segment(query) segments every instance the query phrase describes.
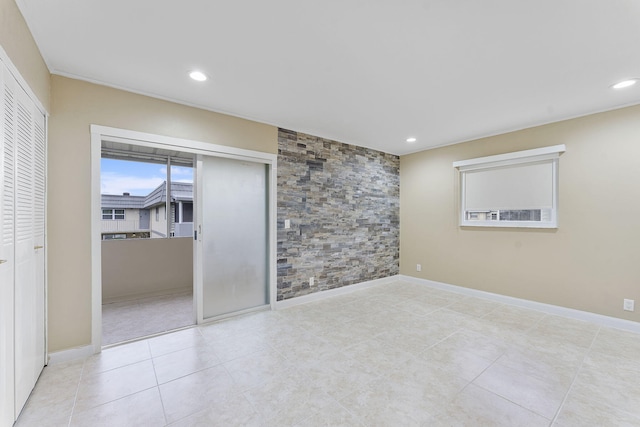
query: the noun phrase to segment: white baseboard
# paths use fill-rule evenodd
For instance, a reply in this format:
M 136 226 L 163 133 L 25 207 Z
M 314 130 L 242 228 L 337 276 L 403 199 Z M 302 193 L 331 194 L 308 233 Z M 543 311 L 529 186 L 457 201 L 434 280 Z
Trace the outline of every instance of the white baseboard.
M 343 295 L 359 290 L 371 287 L 394 282 L 400 280 L 400 275 L 390 276 L 391 277 L 382 278 L 341 287 L 313 293 L 298 297 L 276 302 L 273 308 L 277 310 L 311 302 L 318 301 L 336 296 Z
M 78 347 L 70 349 L 49 353 L 48 357 L 48 361 L 47 365 L 51 366 L 71 361 L 84 359 L 93 355 L 94 353 L 94 348 L 91 344 L 86 346 Z
M 459 286 L 423 279 L 403 275 L 399 275 L 396 279 L 401 281 L 428 286 L 437 289 L 458 293 L 467 296 L 482 298 L 502 303 L 531 309 L 546 313 L 573 319 L 591 322 L 603 326 L 634 332 L 640 334 L 640 323 L 632 321 L 574 309 L 517 298 Z
M 640 334 L 640 323 L 589 312 L 548 304 L 497 294 L 470 288 L 402 275 L 397 275 L 350 285 L 276 302 L 272 308 L 276 310 L 291 307 L 298 305 L 322 300 L 376 286 L 400 281 L 417 284 L 456 293 L 467 296 L 482 298 L 505 304 L 536 310 L 545 313 L 573 319 L 591 322 L 599 325 L 628 331 Z M 60 364 L 65 362 L 87 358 L 95 353 L 93 345 L 86 346 L 50 353 L 48 359 L 48 365 Z

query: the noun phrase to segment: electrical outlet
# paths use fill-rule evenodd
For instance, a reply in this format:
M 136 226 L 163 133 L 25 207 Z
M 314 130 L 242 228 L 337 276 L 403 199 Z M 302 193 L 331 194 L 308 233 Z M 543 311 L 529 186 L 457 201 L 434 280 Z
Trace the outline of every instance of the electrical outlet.
M 421 264 L 417 264 L 416 267 L 416 271 L 421 272 Z
M 289 219 L 285 219 L 284 223 L 284 227 L 285 229 L 289 229 L 291 226 L 290 221 Z
M 312 287 L 314 286 L 314 278 L 313 276 L 309 278 L 309 286 Z
M 635 301 L 630 299 L 624 299 L 623 308 L 626 311 L 634 311 L 634 305 Z

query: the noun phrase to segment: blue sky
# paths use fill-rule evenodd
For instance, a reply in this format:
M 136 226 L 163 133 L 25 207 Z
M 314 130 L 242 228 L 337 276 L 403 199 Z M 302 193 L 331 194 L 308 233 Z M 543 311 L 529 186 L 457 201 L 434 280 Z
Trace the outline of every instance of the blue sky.
M 166 179 L 166 165 L 150 163 L 137 162 L 108 159 L 101 159 L 101 194 L 113 194 L 118 195 L 128 191 L 131 195 L 144 196 L 148 194 Z M 172 181 L 187 182 L 193 182 L 193 168 L 172 166 Z

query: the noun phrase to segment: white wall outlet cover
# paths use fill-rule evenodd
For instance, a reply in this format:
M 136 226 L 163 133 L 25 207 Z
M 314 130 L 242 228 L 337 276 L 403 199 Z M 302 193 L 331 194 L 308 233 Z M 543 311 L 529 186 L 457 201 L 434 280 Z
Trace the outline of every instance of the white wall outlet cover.
M 634 311 L 634 309 L 635 301 L 630 299 L 624 299 L 623 308 L 626 311 Z
M 417 264 L 416 267 L 416 271 L 421 272 L 421 264 Z
M 284 227 L 285 229 L 289 229 L 291 226 L 289 218 L 288 220 L 287 218 L 284 222 Z

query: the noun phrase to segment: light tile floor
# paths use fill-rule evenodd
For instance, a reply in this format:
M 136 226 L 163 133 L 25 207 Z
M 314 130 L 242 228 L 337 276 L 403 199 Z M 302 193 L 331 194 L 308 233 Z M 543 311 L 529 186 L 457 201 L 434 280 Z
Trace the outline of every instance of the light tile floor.
M 194 324 L 193 292 L 182 292 L 168 295 L 150 297 L 116 303 L 102 304 L 102 318 L 103 328 L 102 345 L 109 345 L 185 327 Z
M 262 312 L 107 349 L 101 354 L 88 359 L 46 368 L 16 426 L 455 426 L 640 426 L 640 335 L 534 311 L 402 282 L 397 282 L 279 311 Z

